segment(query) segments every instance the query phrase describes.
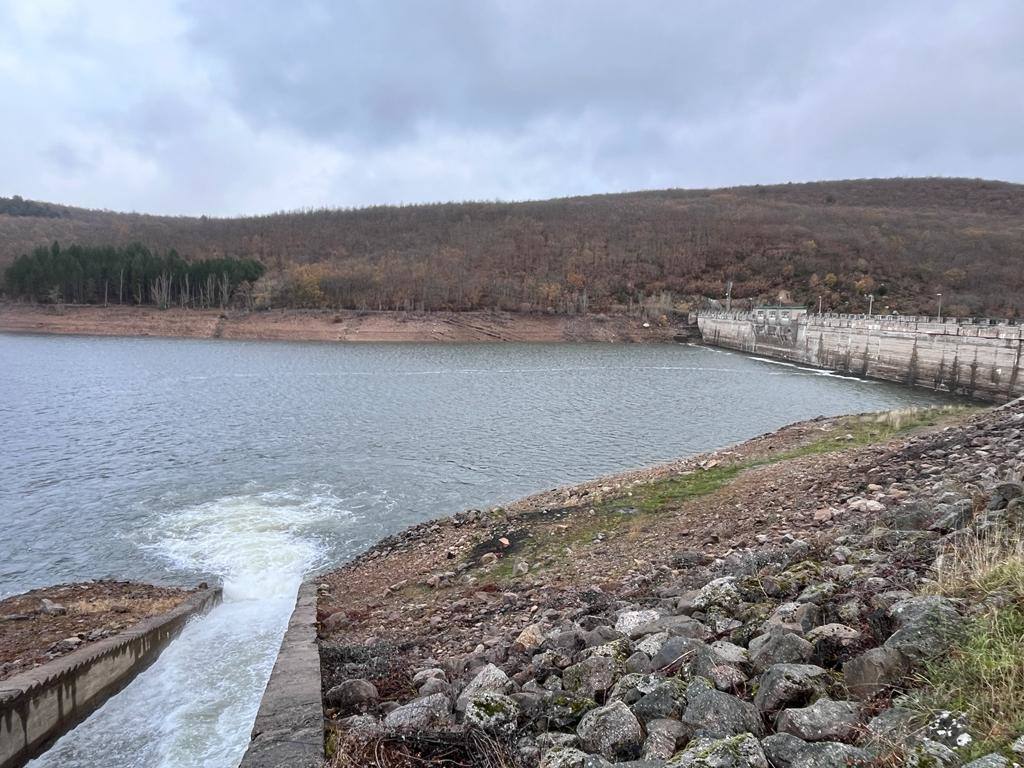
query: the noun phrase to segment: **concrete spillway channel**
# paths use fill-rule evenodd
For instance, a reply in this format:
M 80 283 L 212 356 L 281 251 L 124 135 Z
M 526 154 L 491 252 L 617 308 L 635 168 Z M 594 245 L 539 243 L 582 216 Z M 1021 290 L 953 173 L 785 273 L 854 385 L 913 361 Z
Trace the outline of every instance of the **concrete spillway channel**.
M 0 768 L 17 768 L 44 751 L 59 737 L 73 728 L 152 664 L 191 618 L 206 612 L 221 600 L 221 588 L 212 588 L 198 592 L 167 613 L 145 620 L 125 631 L 21 674 L 0 682 Z

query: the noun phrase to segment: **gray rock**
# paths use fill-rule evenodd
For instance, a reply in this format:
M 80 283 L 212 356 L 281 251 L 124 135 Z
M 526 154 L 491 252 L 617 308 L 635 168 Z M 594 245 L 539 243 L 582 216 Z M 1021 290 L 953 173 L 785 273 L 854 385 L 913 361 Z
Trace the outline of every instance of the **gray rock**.
M 905 754 L 904 767 L 909 768 L 940 768 L 944 766 L 956 766 L 961 762 L 956 752 L 943 744 L 922 738 Z
M 590 711 L 598 705 L 593 699 L 569 692 L 559 692 L 552 695 L 543 706 L 543 716 L 549 727 L 557 729 L 565 729 L 574 728 L 586 712 Z
M 371 683 L 363 679 L 348 679 L 329 689 L 324 696 L 327 705 L 338 708 L 341 714 L 364 713 L 376 708 L 379 697 L 377 688 Z
M 899 690 L 910 667 L 909 661 L 900 650 L 887 647 L 871 649 L 843 664 L 843 673 L 847 688 L 854 697 L 863 700 L 888 691 Z
M 661 615 L 657 610 L 649 609 L 644 610 L 626 611 L 620 614 L 617 619 L 614 628 L 616 631 L 628 636 L 636 629 L 657 620 Z
M 929 527 L 929 530 L 945 533 L 962 529 L 970 523 L 973 516 L 973 503 L 969 500 L 964 500 L 951 504 L 941 504 L 936 507 L 934 520 Z
M 808 746 L 806 742 L 799 738 L 788 733 L 777 733 L 762 739 L 761 744 L 769 764 L 773 768 L 791 768 L 802 750 Z
M 557 732 L 543 732 L 538 735 L 535 740 L 536 745 L 542 750 L 546 751 L 556 747 L 566 746 L 573 747 L 578 746 L 578 737 L 573 734 Z
M 654 690 L 644 696 L 631 707 L 632 711 L 641 722 L 645 724 L 653 720 L 669 718 L 678 718 L 683 712 L 687 704 L 685 684 L 680 680 L 674 678 L 661 681 Z
M 769 764 L 758 740 L 749 733 L 745 733 L 723 739 L 697 738 L 690 742 L 685 750 L 667 763 L 665 768 L 769 768 Z
M 681 720 L 687 726 L 691 734 L 713 739 L 721 739 L 744 733 L 752 733 L 759 736 L 763 731 L 762 720 L 754 706 L 736 697 L 715 689 L 704 679 L 696 678 L 688 686 L 686 692 L 687 705 Z
M 801 663 L 809 661 L 815 648 L 811 643 L 795 633 L 786 631 L 779 627 L 774 627 L 771 632 L 753 639 L 750 643 L 750 657 L 755 671 L 760 673 L 775 664 L 784 663 Z
M 577 728 L 577 735 L 584 750 L 593 753 L 597 753 L 611 760 L 626 760 L 638 757 L 643 743 L 643 730 L 637 718 L 623 702 L 615 701 L 607 705 L 588 711 L 582 718 Z
M 702 639 L 707 636 L 708 630 L 702 623 L 687 615 L 677 615 L 675 616 L 666 616 L 636 628 L 628 634 L 631 639 L 639 638 L 664 632 L 671 637 Z
M 843 624 L 837 623 L 832 623 L 817 627 L 807 633 L 806 639 L 814 648 L 810 658 L 816 665 L 833 668 L 850 659 L 861 646 L 863 638 L 859 631 Z
M 896 706 L 883 711 L 869 721 L 866 728 L 867 734 L 866 742 L 868 746 L 884 748 L 901 747 L 911 743 L 913 735 L 920 731 L 918 721 L 919 715 L 912 710 Z
M 672 674 L 680 669 L 688 659 L 707 647 L 701 641 L 684 637 L 670 637 L 651 660 L 651 669 L 662 671 L 667 674 Z
M 871 765 L 872 757 L 869 752 L 846 744 L 833 742 L 821 742 L 813 744 L 808 744 L 797 756 L 790 768 L 833 768 L 863 766 Z
M 963 620 L 953 603 L 946 598 L 938 596 L 917 596 L 894 604 L 889 610 L 889 616 L 895 623 L 898 630 L 885 641 L 885 647 L 899 651 L 912 660 L 919 661 L 934 658 L 947 650 L 952 642 L 963 635 Z
M 463 712 L 469 699 L 480 693 L 506 693 L 511 690 L 512 684 L 505 672 L 493 664 L 486 664 L 460 693 L 456 703 L 456 711 Z
M 803 635 L 822 622 L 822 612 L 820 607 L 812 603 L 804 603 L 790 602 L 781 604 L 776 609 L 766 621 L 762 628 L 762 632 L 769 633 L 773 627 L 778 626 L 785 630 Z
M 780 712 L 776 720 L 776 730 L 789 733 L 808 742 L 829 741 L 851 742 L 855 739 L 860 721 L 860 707 L 849 701 L 834 701 L 822 698 L 807 707 L 786 709 Z
M 651 667 L 651 661 L 649 656 L 638 649 L 625 661 L 624 666 L 625 670 L 630 673 L 646 673 L 650 671 Z
M 970 731 L 967 716 L 963 713 L 947 711 L 939 711 L 924 726 L 922 730 L 923 737 L 955 750 L 961 750 L 970 746 L 973 741 Z
M 795 602 L 802 603 L 813 603 L 820 606 L 829 600 L 836 593 L 836 585 L 830 581 L 821 583 L 808 585 L 797 597 Z
M 485 692 L 472 695 L 467 701 L 463 718 L 464 724 L 492 733 L 500 733 L 510 735 L 515 732 L 520 712 L 519 707 L 515 700 L 503 694 Z
M 658 719 L 646 723 L 647 738 L 644 743 L 642 754 L 643 758 L 649 760 L 666 760 L 672 757 L 680 744 L 684 742 L 687 736 L 686 728 L 678 720 L 668 719 Z
M 585 752 L 570 746 L 557 746 L 544 753 L 540 763 L 540 768 L 583 768 L 588 756 Z
M 446 726 L 452 723 L 450 698 L 442 694 L 434 694 L 414 700 L 391 711 L 385 718 L 384 723 L 387 728 L 409 730 L 424 730 Z
M 422 683 L 418 689 L 420 696 L 424 696 L 438 693 L 451 694 L 451 687 L 449 683 L 442 679 L 436 678 L 428 678 Z
M 616 663 L 613 658 L 595 655 L 565 669 L 562 678 L 565 689 L 577 692 L 594 699 L 596 693 L 602 693 L 610 688 L 615 681 L 616 673 Z
M 995 486 L 991 493 L 989 502 L 987 506 L 989 510 L 997 510 L 1006 509 L 1011 501 L 1019 497 L 1024 496 L 1024 487 L 1021 483 L 1007 482 Z
M 632 705 L 654 690 L 663 682 L 664 678 L 654 674 L 629 673 L 623 676 L 614 686 L 609 696 L 609 700 L 622 700 L 628 705 Z
M 42 598 L 41 603 L 40 612 L 46 615 L 63 615 L 67 614 L 67 608 L 63 605 L 46 598 Z
M 966 764 L 963 768 L 1009 768 L 1010 761 L 997 753 L 990 753 L 990 754 L 980 757 Z
M 772 714 L 787 707 L 800 706 L 824 693 L 828 677 L 827 671 L 815 665 L 793 664 L 778 664 L 771 667 L 760 676 L 754 704 L 761 713 Z
M 702 610 L 707 610 L 714 607 L 730 613 L 736 609 L 742 601 L 742 597 L 736 585 L 736 578 L 732 576 L 728 576 L 715 579 L 700 589 L 693 603 L 695 608 Z

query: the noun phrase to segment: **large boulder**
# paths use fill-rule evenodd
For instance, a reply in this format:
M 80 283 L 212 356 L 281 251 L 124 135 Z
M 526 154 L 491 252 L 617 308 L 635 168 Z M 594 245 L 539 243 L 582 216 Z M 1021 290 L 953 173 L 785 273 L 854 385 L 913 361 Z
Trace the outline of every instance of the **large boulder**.
M 327 705 L 338 709 L 340 715 L 368 712 L 376 708 L 379 696 L 377 688 L 367 680 L 354 678 L 346 680 L 328 690 L 324 697 Z
M 766 714 L 773 714 L 784 708 L 803 705 L 824 694 L 828 680 L 828 673 L 822 668 L 814 665 L 798 664 L 775 664 L 758 678 L 758 688 L 754 698 L 754 704 L 759 711 Z
M 504 694 L 511 690 L 512 684 L 506 673 L 494 664 L 486 664 L 463 689 L 456 702 L 456 709 L 459 713 L 464 711 L 469 700 L 478 694 L 485 693 L 495 693 Z
M 544 703 L 542 716 L 549 728 L 558 729 L 565 729 L 574 728 L 584 715 L 598 705 L 593 699 L 578 694 L 563 691 L 554 694 Z
M 385 718 L 384 723 L 386 727 L 399 730 L 409 730 L 413 731 L 435 729 L 452 724 L 451 705 L 449 698 L 443 694 L 433 694 L 428 696 L 414 700 L 391 711 Z
M 748 732 L 723 739 L 696 738 L 687 745 L 686 749 L 667 763 L 665 768 L 769 768 L 769 764 L 758 740 Z
M 686 686 L 680 679 L 672 678 L 661 681 L 651 692 L 645 695 L 631 707 L 632 711 L 642 723 L 668 718 L 678 718 L 683 712 L 687 704 L 686 693 Z
M 786 709 L 780 712 L 776 720 L 776 731 L 789 733 L 808 742 L 831 741 L 849 742 L 856 738 L 860 721 L 860 707 L 850 701 L 834 701 L 822 698 L 807 707 Z
M 772 768 L 791 768 L 803 749 L 808 746 L 806 742 L 788 733 L 777 733 L 762 739 L 761 744 L 769 763 Z
M 887 613 L 897 629 L 884 643 L 885 647 L 899 651 L 912 660 L 921 661 L 933 658 L 948 650 L 951 644 L 962 636 L 964 623 L 954 604 L 949 599 L 939 596 L 917 596 L 895 603 Z
M 909 659 L 899 650 L 888 647 L 880 647 L 869 650 L 843 664 L 843 673 L 846 686 L 852 696 L 859 699 L 868 699 L 880 694 L 900 689 L 910 668 Z
M 814 646 L 801 636 L 778 627 L 774 627 L 768 634 L 756 637 L 749 644 L 751 661 L 756 672 L 762 672 L 774 664 L 785 663 L 801 663 L 809 661 L 814 651 Z
M 564 688 L 592 698 L 598 693 L 602 693 L 610 688 L 615 681 L 616 673 L 616 660 L 610 657 L 595 655 L 565 669 L 562 676 Z
M 693 735 L 714 739 L 722 739 L 744 733 L 762 734 L 763 722 L 754 706 L 736 697 L 713 688 L 708 681 L 697 677 L 688 686 L 686 692 L 687 705 L 681 721 Z
M 607 705 L 588 711 L 582 718 L 577 728 L 577 734 L 584 750 L 602 755 L 610 760 L 626 760 L 638 757 L 643 743 L 643 731 L 640 723 L 627 706 L 621 701 L 615 701 Z
M 684 742 L 687 737 L 686 728 L 678 720 L 666 719 L 657 719 L 646 724 L 647 736 L 643 746 L 642 757 L 646 760 L 666 760 L 672 757 L 680 744 Z
M 506 695 L 494 693 L 479 693 L 468 699 L 462 721 L 467 725 L 489 732 L 496 733 L 511 734 L 515 732 L 520 712 L 520 708 L 515 700 Z

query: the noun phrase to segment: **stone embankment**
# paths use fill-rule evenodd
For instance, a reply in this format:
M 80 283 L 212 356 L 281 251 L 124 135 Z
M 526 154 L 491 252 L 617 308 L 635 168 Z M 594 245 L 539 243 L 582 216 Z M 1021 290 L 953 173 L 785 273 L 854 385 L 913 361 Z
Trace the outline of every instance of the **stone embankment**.
M 978 546 L 1018 540 L 1024 520 L 1024 402 L 997 409 L 940 414 L 929 424 L 909 414 L 904 421 L 817 419 L 709 456 L 541 496 L 512 509 L 462 513 L 450 521 L 425 524 L 390 539 L 323 581 L 320 590 L 321 657 L 331 766 L 403 765 L 677 768 L 821 768 L 858 765 L 999 767 L 1024 764 L 1024 722 L 1010 715 L 993 725 L 985 712 L 947 711 L 925 696 L 927 673 L 976 632 L 981 617 L 1024 604 L 1024 584 L 975 594 L 950 583 Z M 1004 673 L 1024 679 L 1024 659 L 1011 660 Z

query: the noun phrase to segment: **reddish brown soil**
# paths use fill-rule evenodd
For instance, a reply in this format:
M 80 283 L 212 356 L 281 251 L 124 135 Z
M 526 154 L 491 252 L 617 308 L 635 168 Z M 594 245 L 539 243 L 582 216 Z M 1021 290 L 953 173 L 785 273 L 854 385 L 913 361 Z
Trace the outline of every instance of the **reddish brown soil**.
M 0 601 L 0 679 L 7 678 L 121 631 L 146 618 L 169 611 L 181 603 L 190 594 L 187 590 L 126 582 L 100 581 L 43 588 Z M 66 614 L 49 614 L 42 612 L 43 598 L 66 608 Z M 72 648 L 73 642 L 62 643 L 70 638 L 78 638 L 81 642 Z
M 279 310 L 255 312 L 148 308 L 144 307 L 52 306 L 0 304 L 0 331 L 113 336 L 155 336 L 164 337 L 363 342 L 469 342 L 492 341 L 545 342 L 668 342 L 683 329 L 655 324 L 646 328 L 639 318 L 593 315 L 584 317 L 482 312 L 449 312 L 417 313 L 308 310 Z

